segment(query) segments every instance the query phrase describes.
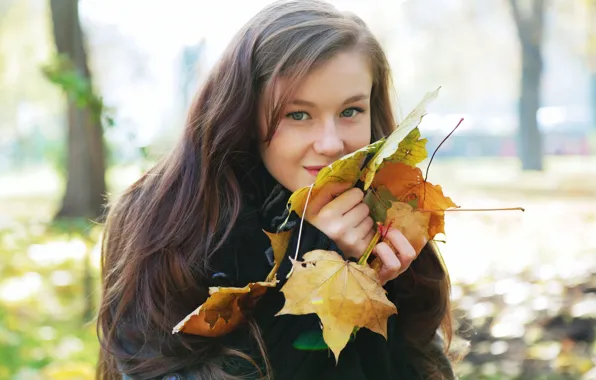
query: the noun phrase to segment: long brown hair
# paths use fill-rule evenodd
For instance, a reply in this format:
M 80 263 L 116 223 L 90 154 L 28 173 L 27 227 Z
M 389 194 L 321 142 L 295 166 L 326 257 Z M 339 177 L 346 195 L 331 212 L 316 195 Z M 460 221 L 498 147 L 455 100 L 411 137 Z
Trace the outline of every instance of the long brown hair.
M 190 109 L 183 134 L 174 149 L 124 192 L 111 206 L 106 222 L 102 247 L 103 294 L 98 319 L 98 332 L 101 344 L 99 378 L 119 378 L 116 362 L 127 363 L 127 373 L 145 378 L 162 375 L 165 369 L 171 371 L 201 364 L 199 379 L 232 379 L 210 359 L 226 355 L 247 356 L 239 352 L 219 345 L 216 339 L 184 334 L 171 335 L 172 328 L 208 296 L 209 257 L 217 251 L 229 234 L 241 208 L 241 191 L 236 173 L 244 159 L 258 159 L 257 105 L 260 98 L 268 105 L 269 138 L 273 135 L 285 103 L 292 96 L 289 91 L 274 100 L 273 85 L 281 76 L 290 83 L 286 88 L 293 89 L 315 67 L 341 51 L 357 50 L 369 57 L 374 79 L 371 99 L 372 135 L 375 140 L 387 135 L 395 128 L 390 92 L 391 86 L 389 65 L 380 45 L 360 18 L 341 12 L 325 2 L 314 0 L 274 2 L 252 18 L 237 34 L 211 72 Z M 396 285 L 399 294 L 401 288 L 408 289 L 408 296 L 400 300 L 400 311 L 409 343 L 423 352 L 432 334 L 443 322 L 447 338 L 451 335 L 449 320 L 449 280 L 436 249 L 427 249 Z M 144 359 L 127 351 L 127 343 L 150 349 L 156 354 Z M 427 365 L 432 366 L 432 355 L 428 355 Z M 258 340 L 259 334 L 255 327 L 253 336 Z

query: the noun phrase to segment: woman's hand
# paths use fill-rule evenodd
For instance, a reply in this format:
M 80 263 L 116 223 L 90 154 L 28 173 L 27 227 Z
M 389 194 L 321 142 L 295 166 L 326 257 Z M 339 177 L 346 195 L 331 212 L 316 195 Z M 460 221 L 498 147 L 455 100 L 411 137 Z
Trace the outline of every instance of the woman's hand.
M 400 231 L 394 228 L 389 228 L 385 236 L 385 241 L 378 243 L 374 248 L 372 253 L 377 256 L 381 262 L 381 266 L 378 273 L 382 284 L 384 285 L 389 281 L 396 278 L 407 269 L 417 256 L 417 252 L 412 245 Z
M 339 182 L 331 182 L 322 187 L 315 197 L 311 199 L 308 205 L 305 218 L 308 222 L 327 235 L 337 245 L 347 258 L 360 258 L 364 253 L 374 235 L 374 222 L 370 215 L 369 207 L 363 202 L 364 194 L 361 189 L 351 188 L 351 183 Z
M 369 207 L 363 202 L 364 194 L 360 189 L 350 187 L 350 183 L 338 182 L 332 182 L 323 186 L 319 192 L 308 204 L 305 219 L 335 242 L 347 258 L 359 259 L 365 252 L 375 233 L 373 220 L 370 216 Z M 394 228 L 390 228 L 385 235 L 385 241 L 379 243 L 374 247 L 372 252 L 380 261 L 379 277 L 383 285 L 403 273 L 417 256 L 416 250 L 400 231 Z

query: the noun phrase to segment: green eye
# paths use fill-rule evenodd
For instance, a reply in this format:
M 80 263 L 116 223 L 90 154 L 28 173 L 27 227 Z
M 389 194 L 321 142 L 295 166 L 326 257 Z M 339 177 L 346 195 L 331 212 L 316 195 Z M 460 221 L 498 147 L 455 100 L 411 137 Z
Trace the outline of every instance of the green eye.
M 341 116 L 343 117 L 350 118 L 355 116 L 359 113 L 363 112 L 363 110 L 355 107 L 351 107 L 341 112 Z
M 293 120 L 300 121 L 308 119 L 309 115 L 305 112 L 298 111 L 300 112 L 292 112 L 286 115 L 286 117 L 291 117 Z

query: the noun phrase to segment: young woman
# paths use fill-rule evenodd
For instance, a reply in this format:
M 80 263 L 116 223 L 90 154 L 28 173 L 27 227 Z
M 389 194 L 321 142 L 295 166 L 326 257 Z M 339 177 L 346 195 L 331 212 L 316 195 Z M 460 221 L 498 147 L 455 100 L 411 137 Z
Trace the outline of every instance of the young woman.
M 272 267 L 270 241 L 262 230 L 275 232 L 285 218 L 286 202 L 293 191 L 313 183 L 319 170 L 337 159 L 391 133 L 396 126 L 390 102 L 390 75 L 388 62 L 377 40 L 357 16 L 346 14 L 319 0 L 279 1 L 262 10 L 240 30 L 211 73 L 190 111 L 185 129 L 177 146 L 112 205 L 106 224 L 103 246 L 103 295 L 98 325 L 102 346 L 99 376 L 104 378 L 245 379 L 445 379 L 454 378 L 442 345 L 442 336 L 450 341 L 449 278 L 434 244 L 428 243 L 419 256 L 400 232 L 392 228 L 387 237 L 391 245 L 379 242 L 373 251 L 384 263 L 378 275 L 400 312 L 388 320 L 388 339 L 362 328 L 342 352 L 338 364 L 327 350 L 300 350 L 294 343 L 304 333 L 321 331 L 317 315 L 275 315 L 283 306 L 282 282 L 261 298 L 247 322 L 225 336 L 213 338 L 172 332 L 173 327 L 207 298 L 209 286 L 242 286 L 255 281 L 263 281 Z M 310 201 L 304 220 L 299 254 L 315 249 L 330 249 L 357 260 L 373 237 L 373 224 L 361 190 L 336 184 L 328 186 Z M 288 253 L 277 276 L 283 280 L 290 268 Z M 296 252 L 297 236 L 293 235 L 288 252 Z

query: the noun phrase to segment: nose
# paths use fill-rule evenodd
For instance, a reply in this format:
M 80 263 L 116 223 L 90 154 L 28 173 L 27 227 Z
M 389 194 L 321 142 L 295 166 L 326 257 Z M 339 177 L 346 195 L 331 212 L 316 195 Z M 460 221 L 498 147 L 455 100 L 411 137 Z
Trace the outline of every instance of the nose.
M 317 135 L 313 145 L 314 151 L 318 154 L 333 158 L 338 158 L 344 150 L 344 142 L 338 131 L 335 120 L 334 118 L 327 118 L 318 128 Z

